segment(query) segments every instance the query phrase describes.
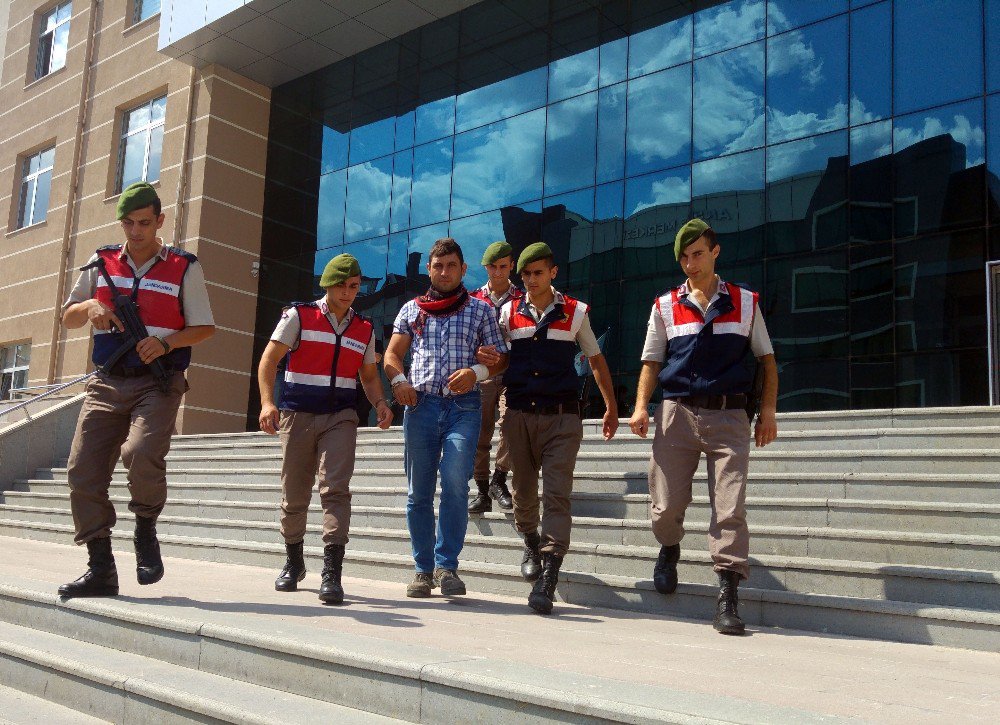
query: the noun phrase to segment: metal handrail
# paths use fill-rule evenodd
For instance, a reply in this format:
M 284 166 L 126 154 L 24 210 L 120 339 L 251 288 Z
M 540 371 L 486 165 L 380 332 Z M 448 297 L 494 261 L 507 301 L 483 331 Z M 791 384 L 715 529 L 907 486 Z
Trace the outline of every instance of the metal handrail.
M 97 373 L 96 370 L 71 381 L 59 385 L 39 395 L 28 400 L 23 401 L 6 409 L 0 410 L 0 417 L 12 412 L 26 407 L 60 391 L 79 383 L 91 377 Z

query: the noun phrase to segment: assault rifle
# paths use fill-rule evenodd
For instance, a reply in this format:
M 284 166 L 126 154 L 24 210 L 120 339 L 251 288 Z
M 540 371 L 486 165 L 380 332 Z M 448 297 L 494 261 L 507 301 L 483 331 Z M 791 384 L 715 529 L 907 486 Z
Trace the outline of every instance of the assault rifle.
M 747 403 L 745 409 L 749 422 L 753 424 L 756 417 L 759 416 L 763 390 L 764 378 L 764 367 L 760 362 L 755 360 L 754 363 L 754 375 L 750 391 L 747 394 Z
M 81 268 L 80 272 L 97 267 L 112 294 L 115 314 L 126 329 L 118 331 L 125 335 L 125 339 L 118 348 L 99 369 L 107 374 L 121 361 L 124 356 L 134 349 L 139 342 L 150 336 L 139 314 L 138 306 L 129 295 L 121 293 L 108 272 L 103 258 L 98 257 L 95 261 Z M 162 358 L 156 358 L 148 366 L 156 378 L 158 385 L 163 392 L 168 392 L 171 380 L 171 376 Z

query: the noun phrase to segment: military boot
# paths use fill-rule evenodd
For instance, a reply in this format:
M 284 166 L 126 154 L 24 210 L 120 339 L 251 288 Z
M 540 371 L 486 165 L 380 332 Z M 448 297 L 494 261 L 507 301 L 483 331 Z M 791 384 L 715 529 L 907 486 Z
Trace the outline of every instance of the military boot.
M 655 590 L 666 595 L 672 593 L 676 590 L 678 582 L 677 565 L 679 560 L 680 550 L 679 543 L 671 546 L 661 546 L 657 561 L 653 571 L 653 579 Z
M 468 513 L 483 513 L 492 511 L 492 502 L 489 495 L 489 482 L 485 479 L 477 479 L 475 483 L 478 489 L 478 493 L 468 507 Z
M 535 582 L 541 574 L 540 536 L 537 531 L 524 533 L 524 548 L 523 557 L 521 565 L 521 574 L 525 581 Z
M 113 557 L 110 538 L 105 537 L 89 540 L 86 545 L 89 557 L 87 571 L 75 581 L 59 586 L 58 595 L 65 598 L 80 597 L 115 596 L 119 593 L 119 587 L 115 562 Z
M 275 583 L 275 591 L 292 592 L 297 590 L 297 583 L 302 581 L 306 574 L 303 552 L 303 541 L 296 544 L 286 544 L 286 562 Z
M 345 552 L 345 546 L 341 544 L 326 544 L 324 551 L 324 567 L 322 573 L 322 581 L 319 596 L 320 600 L 327 604 L 338 604 L 343 602 L 344 596 L 344 591 L 341 584 L 342 569 Z
M 501 509 L 510 510 L 513 508 L 513 504 L 511 495 L 506 484 L 507 472 L 496 468 L 490 482 L 488 492 L 490 497 L 496 500 Z
M 153 584 L 161 580 L 164 574 L 164 568 L 160 553 L 159 543 L 156 534 L 155 519 L 137 516 L 133 540 L 136 557 L 136 570 L 137 580 L 140 585 L 148 585 Z
M 736 571 L 723 571 L 719 573 L 720 590 L 717 603 L 717 610 L 713 622 L 714 628 L 721 633 L 732 635 L 742 635 L 745 631 L 745 625 L 738 613 L 738 596 L 737 592 L 740 576 Z
M 550 614 L 553 608 L 554 597 L 557 584 L 559 571 L 564 557 L 545 552 L 543 559 L 541 575 L 535 583 L 529 596 L 528 603 L 531 608 L 540 614 Z

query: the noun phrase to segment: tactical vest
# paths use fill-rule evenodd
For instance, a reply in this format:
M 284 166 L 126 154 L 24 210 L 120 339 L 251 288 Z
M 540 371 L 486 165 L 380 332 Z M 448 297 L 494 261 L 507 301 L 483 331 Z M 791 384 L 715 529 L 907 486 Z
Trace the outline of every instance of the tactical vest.
M 748 352 L 753 319 L 758 301 L 758 294 L 730 283 L 723 282 L 729 294 L 720 294 L 704 316 L 697 305 L 680 296 L 680 287 L 671 290 L 658 298 L 654 306 L 664 324 L 667 340 L 667 351 L 665 363 L 658 377 L 665 399 L 693 395 L 732 395 L 750 392 L 753 371 L 744 363 Z
M 123 245 L 110 245 L 97 250 L 97 255 L 103 259 L 108 272 L 121 294 L 128 294 L 137 305 L 140 317 L 150 335 L 162 338 L 185 328 L 181 294 L 184 276 L 191 263 L 197 260 L 196 256 L 174 247 L 168 247 L 166 259 L 158 259 L 142 277 L 137 278 L 128 261 L 120 256 Z M 97 365 L 103 365 L 125 340 L 123 332 L 95 330 L 92 360 Z M 188 367 L 191 357 L 191 347 L 177 347 L 161 358 L 171 371 L 181 371 Z M 99 276 L 93 297 L 113 310 L 114 304 L 113 295 L 103 276 Z M 123 357 L 121 364 L 130 368 L 144 366 L 138 355 L 133 349 Z
M 508 310 L 508 330 L 510 341 L 510 353 L 509 366 L 503 378 L 507 388 L 507 403 L 510 408 L 525 411 L 578 400 L 579 382 L 574 363 L 577 351 L 576 336 L 583 324 L 589 308 L 587 304 L 563 294 L 563 302 L 558 304 L 537 323 L 528 310 L 526 298 L 507 302 L 503 307 Z
M 300 321 L 300 339 L 298 347 L 287 355 L 285 372 L 279 407 L 284 410 L 314 413 L 334 413 L 347 408 L 355 407 L 357 399 L 357 377 L 363 363 L 365 352 L 372 339 L 374 328 L 372 323 L 360 314 L 355 313 L 343 333 L 338 334 L 317 303 L 293 303 Z

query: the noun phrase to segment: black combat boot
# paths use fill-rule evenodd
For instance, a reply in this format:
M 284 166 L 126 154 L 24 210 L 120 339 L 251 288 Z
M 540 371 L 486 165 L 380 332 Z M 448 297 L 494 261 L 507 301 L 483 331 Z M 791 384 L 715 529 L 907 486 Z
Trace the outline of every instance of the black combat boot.
M 136 526 L 133 540 L 136 557 L 136 570 L 137 580 L 140 585 L 148 585 L 153 584 L 161 580 L 164 574 L 164 568 L 160 553 L 159 543 L 156 534 L 155 519 L 136 516 Z
M 557 584 L 559 571 L 564 557 L 549 553 L 544 553 L 541 575 L 535 583 L 529 596 L 528 605 L 537 612 L 543 614 L 550 614 L 553 608 L 554 597 Z
M 469 513 L 483 513 L 492 511 L 492 502 L 489 495 L 489 482 L 485 479 L 475 481 L 478 491 L 477 495 L 469 505 L 468 510 Z
M 653 572 L 653 579 L 655 590 L 663 594 L 669 594 L 675 591 L 678 583 L 677 564 L 679 560 L 680 550 L 679 543 L 671 546 L 662 545 Z
M 341 544 L 326 544 L 324 551 L 324 567 L 322 573 L 322 582 L 318 598 L 325 604 L 338 604 L 343 602 L 344 596 L 344 591 L 341 584 L 342 569 L 345 552 L 345 546 Z
M 510 492 L 506 484 L 507 472 L 496 468 L 490 482 L 488 492 L 490 497 L 496 500 L 501 509 L 510 510 L 513 508 L 513 504 Z
M 113 557 L 110 538 L 105 537 L 90 540 L 86 544 L 89 556 L 88 569 L 83 575 L 74 581 L 60 586 L 58 590 L 58 595 L 65 598 L 80 597 L 115 596 L 119 593 L 119 587 L 115 562 Z
M 524 534 L 524 549 L 521 567 L 521 574 L 525 581 L 534 582 L 539 578 L 542 570 L 541 565 L 541 554 L 539 550 L 540 544 L 540 536 L 537 531 Z
M 742 635 L 745 631 L 745 625 L 738 613 L 738 596 L 737 592 L 740 576 L 737 572 L 727 570 L 719 573 L 720 591 L 717 603 L 717 611 L 713 621 L 714 628 L 723 634 L 736 635 Z
M 296 544 L 286 544 L 287 559 L 284 567 L 275 581 L 275 591 L 291 592 L 297 590 L 297 583 L 305 579 L 306 571 L 303 555 L 303 541 Z

